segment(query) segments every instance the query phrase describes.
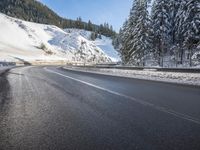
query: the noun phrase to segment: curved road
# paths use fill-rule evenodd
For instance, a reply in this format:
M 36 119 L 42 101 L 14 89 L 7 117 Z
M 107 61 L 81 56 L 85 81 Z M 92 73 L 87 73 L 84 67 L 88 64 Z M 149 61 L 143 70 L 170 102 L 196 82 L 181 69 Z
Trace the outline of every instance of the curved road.
M 125 78 L 102 75 L 66 70 L 54 67 L 34 67 L 33 66 L 16 68 L 11 70 L 6 74 L 0 77 L 0 149 L 5 150 L 137 150 L 200 150 L 200 88 L 196 87 L 179 85 Z

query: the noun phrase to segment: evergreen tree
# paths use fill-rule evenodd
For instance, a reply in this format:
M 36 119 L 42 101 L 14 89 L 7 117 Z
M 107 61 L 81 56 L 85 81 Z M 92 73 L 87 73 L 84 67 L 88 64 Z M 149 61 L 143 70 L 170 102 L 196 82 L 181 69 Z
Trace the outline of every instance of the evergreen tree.
M 183 37 L 184 33 L 183 25 L 185 18 L 186 14 L 185 13 L 187 12 L 183 11 L 187 8 L 186 7 L 187 0 L 183 0 L 185 1 L 181 1 L 179 7 L 179 9 L 176 16 L 175 21 L 175 28 L 174 26 L 175 32 L 175 40 L 176 48 L 178 49 L 178 53 L 180 57 L 180 62 L 178 62 L 182 64 L 183 62 L 184 47 L 183 45 L 184 39 L 184 35 Z
M 132 38 L 129 42 L 130 47 L 129 52 L 130 58 L 131 56 L 131 61 L 135 62 L 139 65 L 145 66 L 144 65 L 145 60 L 145 56 L 151 48 L 151 44 L 150 29 L 150 20 L 148 12 L 148 0 L 136 0 L 134 13 L 132 13 L 133 17 L 130 18 L 133 18 L 133 26 L 128 27 L 132 29 L 131 38 Z
M 189 50 L 190 54 L 190 66 L 191 64 L 191 58 L 193 53 L 193 49 L 195 49 L 200 40 L 200 1 L 196 0 L 186 0 L 181 2 L 179 10 L 177 14 L 176 23 L 176 40 L 178 45 L 179 51 L 181 58 L 181 63 L 183 63 L 183 57 L 184 51 Z
M 184 21 L 182 25 L 182 31 L 184 39 L 184 44 L 183 44 L 188 51 L 189 49 L 190 61 L 190 66 L 192 65 L 192 61 L 191 58 L 195 49 L 197 49 L 197 47 L 200 42 L 200 1 L 196 0 L 187 0 L 187 3 L 185 5 L 185 9 L 183 15 L 184 13 Z
M 78 17 L 75 23 L 76 25 L 75 24 L 76 28 L 83 29 L 84 29 L 84 24 L 81 17 Z
M 153 43 L 155 52 L 157 56 L 158 62 L 162 67 L 163 65 L 163 61 L 164 53 L 166 53 L 170 46 L 170 44 L 172 41 L 171 32 L 172 34 L 173 30 L 171 22 L 171 12 L 170 7 L 172 3 L 173 0 L 155 0 L 152 9 L 152 14 L 151 19 L 152 17 L 153 36 Z
M 163 66 L 163 58 L 170 56 L 171 57 L 167 60 L 174 59 L 176 62 L 183 63 L 187 53 L 187 58 L 190 57 L 190 65 L 192 65 L 192 57 L 195 51 L 199 51 L 200 39 L 200 0 L 155 0 L 152 7 L 151 12 L 151 18 L 149 21 L 148 12 L 148 5 L 147 7 L 148 0 L 134 0 L 133 4 L 128 20 L 124 24 L 113 44 L 120 49 L 119 50 L 122 59 L 124 63 L 132 63 L 137 62 L 141 64 L 147 53 L 151 50 L 161 66 Z
M 131 57 L 130 53 L 129 53 L 132 46 L 130 42 L 133 40 L 134 34 L 133 36 L 134 32 L 133 33 L 134 29 L 134 28 L 136 24 L 137 20 L 136 18 L 137 18 L 135 13 L 136 9 L 136 0 L 133 0 L 133 3 L 130 13 L 128 20 L 126 20 L 119 34 L 121 46 L 120 49 L 121 58 L 123 62 L 124 63 L 126 64 L 130 62 Z
M 123 25 L 122 29 L 120 30 L 118 38 L 119 38 L 120 45 L 119 46 L 119 52 L 121 56 L 122 61 L 125 65 L 126 64 L 129 62 L 130 58 L 130 56 L 128 54 L 128 49 L 129 51 L 127 44 L 129 40 L 129 37 L 128 28 L 129 30 L 128 26 L 129 28 L 128 24 L 129 26 L 128 22 L 129 23 L 127 19 Z
M 87 28 L 90 32 L 91 31 L 93 30 L 93 26 L 91 21 L 89 19 Z
M 181 5 L 182 0 L 171 0 L 169 7 L 170 7 L 171 16 L 170 23 L 172 28 L 171 32 L 172 44 L 175 45 L 177 44 L 176 39 L 176 31 L 178 26 L 177 21 L 178 20 L 180 16 L 179 17 L 179 12 Z

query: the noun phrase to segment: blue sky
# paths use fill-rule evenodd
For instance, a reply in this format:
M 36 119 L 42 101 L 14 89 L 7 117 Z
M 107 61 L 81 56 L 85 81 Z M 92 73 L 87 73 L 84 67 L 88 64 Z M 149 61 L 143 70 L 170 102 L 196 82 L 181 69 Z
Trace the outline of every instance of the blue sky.
M 64 17 L 72 19 L 76 19 L 77 17 L 81 16 L 84 21 L 88 21 L 90 19 L 93 23 L 97 24 L 101 24 L 102 23 L 107 22 L 112 25 L 117 32 L 127 17 L 128 17 L 132 4 L 132 0 L 39 0 L 43 3 L 48 6 L 61 16 Z

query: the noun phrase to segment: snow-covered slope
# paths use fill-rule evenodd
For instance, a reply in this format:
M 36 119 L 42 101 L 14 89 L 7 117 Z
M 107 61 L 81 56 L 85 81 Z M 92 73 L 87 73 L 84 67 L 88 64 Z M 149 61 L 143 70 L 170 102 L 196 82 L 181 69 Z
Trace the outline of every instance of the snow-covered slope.
M 24 62 L 44 61 L 59 60 L 71 62 L 90 62 L 99 63 L 110 62 L 113 60 L 118 60 L 119 58 L 116 52 L 113 48 L 111 44 L 111 39 L 104 37 L 95 41 L 90 41 L 90 32 L 82 30 L 73 29 L 69 29 L 63 30 L 55 26 L 38 24 L 24 21 L 18 19 L 12 18 L 0 13 L 0 60 L 15 61 L 26 61 Z
M 91 33 L 92 32 L 83 30 L 75 29 L 66 29 L 64 30 L 68 33 L 75 34 L 74 36 L 76 37 L 77 36 L 81 36 L 88 40 L 90 40 L 90 41 L 93 45 L 95 45 L 100 49 L 108 56 L 110 57 L 113 62 L 119 61 L 120 59 L 120 58 L 117 52 L 114 48 L 112 44 L 112 39 L 108 37 L 106 37 L 102 35 L 101 34 L 101 38 L 102 39 L 98 38 L 94 41 L 92 41 L 90 39 L 91 37 Z

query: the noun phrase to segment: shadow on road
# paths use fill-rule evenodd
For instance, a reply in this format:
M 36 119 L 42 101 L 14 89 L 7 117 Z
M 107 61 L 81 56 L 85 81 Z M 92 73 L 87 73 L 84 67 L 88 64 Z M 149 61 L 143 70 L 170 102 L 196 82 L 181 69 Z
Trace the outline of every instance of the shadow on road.
M 9 103 L 10 95 L 10 87 L 9 83 L 7 79 L 7 73 L 2 73 L 4 74 L 0 75 L 0 112 L 2 116 L 4 109 L 5 111 L 4 106 L 5 106 Z

